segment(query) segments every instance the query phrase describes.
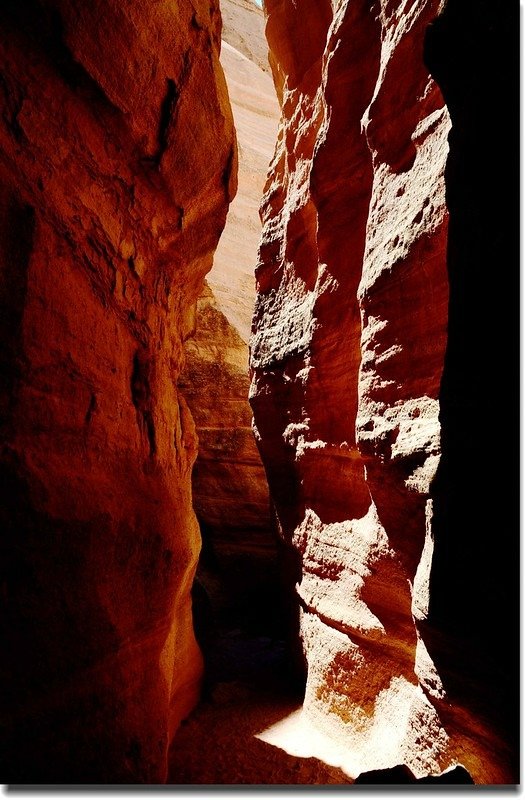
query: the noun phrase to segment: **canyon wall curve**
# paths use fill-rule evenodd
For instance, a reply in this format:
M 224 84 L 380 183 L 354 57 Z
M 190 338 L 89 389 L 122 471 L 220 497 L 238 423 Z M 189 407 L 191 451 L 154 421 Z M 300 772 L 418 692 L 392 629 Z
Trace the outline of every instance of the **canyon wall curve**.
M 471 575 L 461 595 L 469 604 L 456 631 L 453 602 L 440 603 L 451 573 L 458 593 L 469 548 L 477 549 L 468 534 L 468 509 L 452 523 L 444 517 L 452 467 L 457 488 L 469 438 L 465 430 L 435 481 L 441 454 L 441 427 L 444 423 L 447 449 L 454 434 L 450 411 L 460 370 L 451 367 L 456 338 L 446 357 L 450 279 L 452 315 L 460 315 L 461 301 L 450 265 L 448 181 L 463 152 L 449 154 L 448 138 L 463 95 L 454 93 L 451 65 L 443 94 L 429 70 L 427 32 L 443 10 L 443 2 L 302 2 L 267 0 L 265 4 L 271 64 L 282 113 L 279 136 L 261 207 L 263 231 L 256 274 L 258 290 L 251 343 L 252 397 L 255 433 L 267 472 L 282 539 L 295 556 L 296 601 L 308 675 L 299 735 L 313 738 L 351 775 L 405 765 L 418 779 L 463 765 L 477 783 L 503 783 L 515 780 L 511 751 L 488 719 L 480 696 L 493 685 L 477 669 L 476 706 L 469 690 L 462 696 L 451 673 L 458 669 L 457 649 L 481 590 L 479 576 Z M 447 567 L 448 549 L 442 545 L 444 525 L 461 559 Z M 442 568 L 430 578 L 435 535 Z M 454 63 L 443 38 L 436 61 Z M 469 650 L 463 684 L 469 681 L 475 650 Z M 458 48 L 465 30 L 459 26 L 455 34 Z M 455 237 L 461 216 L 454 207 Z M 515 655 L 516 627 L 508 652 Z M 462 79 L 468 93 L 466 58 Z
M 164 3 L 95 1 L 84 5 L 57 0 L 19 2 L 2 3 L 0 152 L 1 266 L 1 459 L 3 644 L 2 675 L 10 690 L 2 705 L 2 778 L 9 783 L 162 783 L 167 777 L 167 748 L 177 725 L 198 700 L 202 665 L 192 628 L 190 592 L 201 540 L 191 500 L 191 469 L 198 450 L 193 420 L 176 384 L 194 308 L 236 188 L 236 145 L 230 105 L 219 58 L 221 25 L 218 3 L 199 0 Z
M 263 0 L 270 60 L 260 39 L 264 17 L 248 0 L 222 0 L 201 0 L 91 0 L 5 0 L 0 5 L 0 571 L 1 668 L 0 777 L 9 784 L 162 784 L 178 773 L 168 770 L 182 725 L 203 695 L 203 657 L 196 640 L 197 574 L 202 532 L 222 564 L 222 592 L 242 619 L 274 616 L 297 650 L 296 666 L 283 646 L 276 658 L 265 640 L 247 659 L 260 708 L 246 721 L 242 681 L 209 692 L 219 740 L 235 699 L 239 727 L 220 740 L 212 770 L 200 772 L 205 747 L 187 739 L 198 774 L 235 775 L 257 775 L 271 782 L 350 783 L 436 781 L 505 784 L 519 780 L 519 520 L 519 384 L 518 158 L 519 121 L 507 104 L 499 77 L 517 75 L 519 11 L 495 10 L 490 0 Z M 262 232 L 255 275 L 257 293 L 250 334 L 253 255 L 259 227 L 243 232 L 262 190 Z M 277 556 L 286 575 L 288 607 L 267 603 L 259 586 L 274 589 Z M 277 111 L 281 120 L 266 185 L 259 188 Z M 276 700 L 258 678 L 271 662 L 270 685 L 294 690 Z M 223 242 L 217 247 L 240 174 L 240 192 Z M 264 146 L 250 138 L 264 117 Z M 297 691 L 304 676 L 304 701 L 297 711 Z M 239 172 L 235 113 L 243 159 Z M 279 107 L 268 87 L 271 72 Z

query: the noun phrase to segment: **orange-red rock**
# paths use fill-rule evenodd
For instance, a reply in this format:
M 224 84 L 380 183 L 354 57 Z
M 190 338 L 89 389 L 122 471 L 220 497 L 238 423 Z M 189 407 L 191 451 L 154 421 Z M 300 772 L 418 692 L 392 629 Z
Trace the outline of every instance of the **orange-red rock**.
M 277 146 L 262 204 L 263 232 L 256 275 L 258 292 L 252 341 L 252 399 L 255 427 L 283 538 L 298 557 L 296 596 L 301 609 L 300 629 L 308 670 L 303 712 L 265 738 L 301 755 L 319 755 L 352 775 L 406 765 L 418 779 L 463 764 L 477 783 L 511 781 L 506 752 L 480 712 L 459 705 L 450 713 L 446 675 L 440 675 L 428 650 L 429 579 L 433 545 L 433 510 L 431 487 L 440 458 L 439 392 L 446 347 L 448 297 L 445 180 L 450 114 L 424 60 L 425 33 L 440 11 L 439 1 L 393 3 L 384 0 L 373 9 L 365 2 L 266 0 L 267 28 L 273 74 L 283 113 Z
M 201 660 L 192 632 L 190 590 L 201 540 L 191 504 L 190 476 L 197 449 L 193 420 L 175 384 L 182 360 L 182 341 L 191 328 L 193 307 L 219 237 L 236 184 L 236 148 L 230 107 L 220 63 L 220 14 L 216 2 L 148 3 L 142 0 L 122 4 L 106 0 L 82 4 L 53 1 L 1 4 L 0 154 L 1 350 L 1 485 L 3 645 L 2 684 L 9 689 L 2 710 L 2 778 L 4 782 L 160 782 L 166 777 L 166 752 L 173 730 L 198 698 Z

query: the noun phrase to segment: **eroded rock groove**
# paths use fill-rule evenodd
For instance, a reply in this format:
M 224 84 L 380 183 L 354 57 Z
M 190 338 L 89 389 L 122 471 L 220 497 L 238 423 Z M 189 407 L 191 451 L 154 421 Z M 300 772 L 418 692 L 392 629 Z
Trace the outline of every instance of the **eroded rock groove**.
M 476 546 L 460 476 L 471 423 L 455 414 L 456 387 L 467 385 L 459 363 L 475 348 L 476 313 L 472 312 L 473 330 L 462 340 L 458 322 L 469 281 L 461 276 L 461 265 L 480 217 L 468 202 L 473 187 L 483 197 L 474 166 L 459 167 L 482 115 L 477 93 L 465 103 L 470 73 L 463 55 L 458 78 L 449 67 L 456 51 L 447 49 L 449 34 L 458 49 L 470 23 L 451 4 L 440 20 L 441 3 L 304 3 L 267 0 L 269 57 L 282 110 L 281 128 L 262 204 L 263 225 L 251 361 L 253 372 L 251 395 L 256 431 L 283 539 L 295 554 L 296 603 L 300 609 L 299 630 L 309 667 L 303 711 L 288 728 L 271 731 L 267 740 L 297 754 L 311 736 L 311 751 L 354 774 L 406 765 L 418 779 L 463 764 L 477 782 L 510 781 L 513 773 L 506 749 L 489 723 L 477 687 L 464 695 L 448 673 L 459 666 L 470 680 L 469 660 L 477 652 L 489 656 L 490 646 L 454 661 L 460 635 L 481 644 L 482 617 L 468 629 L 482 584 L 474 571 L 460 589 L 461 577 Z M 454 623 L 454 603 L 446 599 L 447 575 L 453 576 L 455 598 L 468 600 Z M 437 483 L 433 483 L 441 456 L 441 425 L 444 421 L 446 452 Z M 471 557 L 491 574 L 490 584 L 498 592 L 498 581 L 484 556 Z M 438 569 L 430 583 L 432 553 L 438 536 Z M 493 759 L 485 746 L 492 734 L 498 755 Z M 431 49 L 425 37 L 432 24 L 436 31 Z M 476 686 L 490 687 L 487 668 Z M 454 216 L 450 240 L 448 198 Z M 453 294 L 449 327 L 449 275 Z M 439 86 L 430 74 L 426 59 L 438 76 Z M 451 338 L 445 362 L 448 327 Z M 457 493 L 450 505 L 447 492 Z

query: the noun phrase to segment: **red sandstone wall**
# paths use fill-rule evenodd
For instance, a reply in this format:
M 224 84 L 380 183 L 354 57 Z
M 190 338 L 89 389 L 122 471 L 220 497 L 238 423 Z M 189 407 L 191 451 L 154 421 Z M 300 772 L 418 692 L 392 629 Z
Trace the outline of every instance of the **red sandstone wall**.
M 424 62 L 425 32 L 440 10 L 438 1 L 369 4 L 356 0 L 342 2 L 266 0 L 267 31 L 274 77 L 283 112 L 280 133 L 262 204 L 263 232 L 257 269 L 257 296 L 252 343 L 252 400 L 256 431 L 284 539 L 294 549 L 299 562 L 296 591 L 301 610 L 300 629 L 308 670 L 302 725 L 334 747 L 349 774 L 406 764 L 418 776 L 438 773 L 456 763 L 463 763 L 479 783 L 509 779 L 501 760 L 489 757 L 482 722 L 465 709 L 449 714 L 446 690 L 427 649 L 421 625 L 428 613 L 433 513 L 430 489 L 440 458 L 439 392 L 446 345 L 448 288 L 446 255 L 448 214 L 445 202 L 445 171 L 450 120 L 444 101 Z
M 166 777 L 166 751 L 174 728 L 197 700 L 202 662 L 192 633 L 190 592 L 200 541 L 191 502 L 190 476 L 197 449 L 193 421 L 175 385 L 182 358 L 182 342 L 192 322 L 192 309 L 211 261 L 236 184 L 236 150 L 231 113 L 219 59 L 220 19 L 217 3 L 187 2 L 37 2 L 7 3 L 1 7 L 0 154 L 0 225 L 1 455 L 3 636 L 2 683 L 11 688 L 3 710 L 3 782 L 160 782 Z

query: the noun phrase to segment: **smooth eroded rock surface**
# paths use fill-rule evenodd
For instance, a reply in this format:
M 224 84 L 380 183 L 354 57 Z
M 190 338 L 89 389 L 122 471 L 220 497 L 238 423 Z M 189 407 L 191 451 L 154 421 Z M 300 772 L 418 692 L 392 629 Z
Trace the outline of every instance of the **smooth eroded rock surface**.
M 444 681 L 428 651 L 424 623 L 429 611 L 429 579 L 433 547 L 433 508 L 431 487 L 440 459 L 439 393 L 446 348 L 448 295 L 445 178 L 451 118 L 440 91 L 424 63 L 426 30 L 441 11 L 438 1 L 369 4 L 356 0 L 294 3 L 290 0 L 267 0 L 267 30 L 272 68 L 283 114 L 276 150 L 262 201 L 263 232 L 256 275 L 258 292 L 251 345 L 253 376 L 251 395 L 257 436 L 283 538 L 296 557 L 296 595 L 301 610 L 299 628 L 309 669 L 302 715 L 266 740 L 296 753 L 318 755 L 352 775 L 404 765 L 419 779 L 462 764 L 478 783 L 511 781 L 504 750 L 482 716 L 460 707 L 451 715 Z
M 223 23 L 222 35 L 224 40 L 264 71 L 270 73 L 270 68 L 268 58 L 268 47 L 264 32 L 265 22 L 262 10 L 253 0 L 224 0 L 221 4 L 221 11 Z M 229 77 L 235 79 L 234 74 Z
M 228 96 L 219 60 L 221 23 L 217 2 L 116 3 L 109 0 L 80 4 L 53 1 L 1 4 L 0 159 L 1 449 L 3 685 L 10 688 L 3 702 L 2 778 L 4 782 L 162 782 L 166 775 L 166 754 L 173 731 L 197 700 L 202 661 L 192 632 L 190 590 L 201 544 L 191 501 L 191 472 L 197 449 L 194 422 L 175 384 L 182 360 L 182 341 L 191 328 L 193 307 L 219 237 L 236 183 L 236 147 Z

